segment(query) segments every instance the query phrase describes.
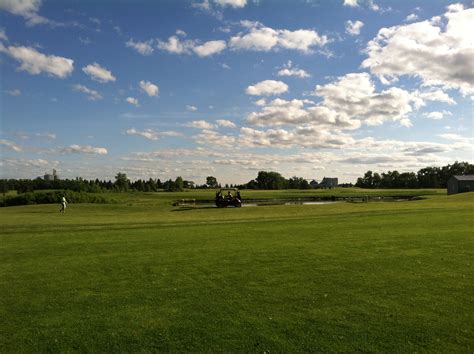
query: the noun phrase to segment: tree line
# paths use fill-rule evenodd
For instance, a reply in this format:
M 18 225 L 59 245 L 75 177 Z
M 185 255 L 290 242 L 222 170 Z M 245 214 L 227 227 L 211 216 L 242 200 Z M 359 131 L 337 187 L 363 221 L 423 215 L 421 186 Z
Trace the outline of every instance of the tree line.
M 146 192 L 169 191 L 181 191 L 188 189 L 221 188 L 222 186 L 214 176 L 207 176 L 205 184 L 199 185 L 180 176 L 174 179 L 169 179 L 162 182 L 159 178 L 139 179 L 135 181 L 130 181 L 126 174 L 118 172 L 114 181 L 108 180 L 87 180 L 79 177 L 75 179 L 65 179 L 45 180 L 41 178 L 31 179 L 0 179 L 0 192 L 4 193 L 10 190 L 15 190 L 19 193 L 25 193 L 40 190 L 68 190 L 76 192 L 82 192 L 95 193 L 107 191 L 137 191 Z M 391 171 L 379 173 L 370 171 L 366 172 L 363 177 L 358 178 L 355 186 L 363 188 L 445 188 L 450 177 L 454 175 L 461 175 L 474 174 L 474 165 L 464 162 L 457 162 L 441 167 L 426 167 L 416 172 L 405 172 Z M 244 184 L 224 184 L 225 187 L 233 187 L 241 189 L 268 189 L 272 190 L 281 189 L 306 189 L 319 188 L 318 182 L 314 180 L 309 181 L 301 177 L 294 176 L 288 179 L 284 177 L 279 173 L 274 171 L 259 171 L 257 177 Z M 351 187 L 352 183 L 346 183 L 338 186 Z
M 467 162 L 457 162 L 440 167 L 427 167 L 420 169 L 417 173 L 413 172 L 407 172 L 399 173 L 397 170 L 379 173 L 370 171 L 366 172 L 363 177 L 358 178 L 355 186 L 363 188 L 446 188 L 448 179 L 454 175 L 467 175 L 474 174 L 474 165 Z

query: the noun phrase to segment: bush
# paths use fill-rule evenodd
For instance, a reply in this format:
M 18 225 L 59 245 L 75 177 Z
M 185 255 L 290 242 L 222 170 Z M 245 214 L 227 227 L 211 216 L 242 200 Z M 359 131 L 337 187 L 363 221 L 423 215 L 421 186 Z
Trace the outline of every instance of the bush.
M 1 206 L 15 206 L 20 205 L 43 204 L 60 204 L 63 195 L 69 203 L 95 203 L 102 204 L 114 202 L 114 201 L 108 199 L 104 196 L 100 195 L 82 192 L 64 191 L 52 191 L 50 192 L 39 192 L 35 193 L 31 192 L 21 194 L 14 196 L 6 197 Z

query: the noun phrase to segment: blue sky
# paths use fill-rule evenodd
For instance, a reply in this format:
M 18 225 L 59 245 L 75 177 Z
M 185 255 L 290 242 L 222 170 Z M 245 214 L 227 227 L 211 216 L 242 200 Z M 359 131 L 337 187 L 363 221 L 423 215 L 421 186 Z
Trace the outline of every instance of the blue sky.
M 133 179 L 150 177 L 164 179 L 180 176 L 202 184 L 210 174 L 223 183 L 242 183 L 254 178 L 259 170 L 276 170 L 288 178 L 295 175 L 319 180 L 326 176 L 339 177 L 340 181 L 352 182 L 365 171 L 415 171 L 428 165 L 442 165 L 460 160 L 473 162 L 472 104 L 474 96 L 473 39 L 474 10 L 472 2 L 351 0 L 323 1 L 208 0 L 168 1 L 80 1 L 0 0 L 1 137 L 1 178 L 35 178 L 55 168 L 61 177 L 112 178 L 118 172 L 123 172 Z

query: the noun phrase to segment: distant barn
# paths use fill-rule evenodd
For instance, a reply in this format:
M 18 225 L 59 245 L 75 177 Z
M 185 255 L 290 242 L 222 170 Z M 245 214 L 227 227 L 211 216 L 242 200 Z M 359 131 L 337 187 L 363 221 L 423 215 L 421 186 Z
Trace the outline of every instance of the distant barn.
M 467 192 L 474 191 L 474 175 L 467 175 L 463 176 L 453 176 L 448 180 L 447 185 L 447 194 L 450 195 L 454 194 Z
M 324 177 L 322 181 L 319 185 L 320 187 L 325 188 L 334 188 L 338 186 L 338 178 L 332 178 Z

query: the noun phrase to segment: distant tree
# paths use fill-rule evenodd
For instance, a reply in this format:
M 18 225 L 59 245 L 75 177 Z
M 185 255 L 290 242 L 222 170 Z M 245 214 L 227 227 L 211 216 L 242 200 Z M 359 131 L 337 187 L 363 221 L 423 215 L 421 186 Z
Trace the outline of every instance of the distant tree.
M 1 179 L 0 182 L 0 191 L 3 195 L 3 200 L 5 204 L 6 201 L 6 194 L 9 190 L 9 185 L 8 180 L 4 179 Z
M 372 188 L 380 188 L 382 179 L 379 173 L 378 174 L 377 172 L 373 174 L 372 183 Z
M 176 178 L 175 183 L 175 191 L 183 191 L 184 189 L 184 182 L 182 177 L 180 176 Z
M 206 176 L 206 183 L 209 188 L 216 188 L 218 187 L 218 183 L 216 178 L 212 176 L 208 176 L 207 178 Z
M 279 189 L 283 189 L 287 187 L 287 181 L 282 175 L 277 172 L 273 172 L 259 171 L 256 179 L 259 189 L 268 189 L 272 190 Z
M 128 191 L 130 183 L 130 182 L 125 173 L 121 173 L 119 172 L 115 177 L 115 187 L 120 191 Z

